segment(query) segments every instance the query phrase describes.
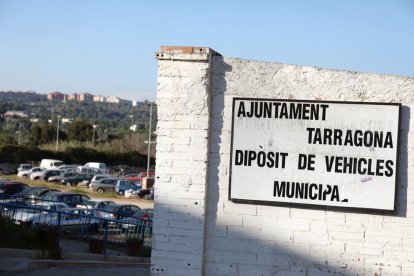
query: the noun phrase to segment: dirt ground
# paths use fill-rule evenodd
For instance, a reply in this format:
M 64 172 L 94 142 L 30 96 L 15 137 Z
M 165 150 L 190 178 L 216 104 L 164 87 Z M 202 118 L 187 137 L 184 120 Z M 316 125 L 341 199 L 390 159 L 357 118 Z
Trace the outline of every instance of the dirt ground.
M 85 187 L 80 186 L 74 187 L 67 187 L 62 185 L 46 182 L 42 180 L 30 180 L 30 178 L 20 177 L 13 175 L 12 176 L 8 175 L 0 175 L 0 178 L 5 178 L 10 180 L 15 181 L 21 182 L 29 185 L 30 186 L 44 186 L 52 188 L 67 192 L 74 192 L 81 193 L 85 194 L 89 196 L 93 199 L 100 199 L 111 200 L 117 203 L 126 203 L 133 204 L 138 206 L 142 209 L 147 208 L 154 208 L 154 200 L 146 200 L 135 197 L 127 198 L 123 196 L 118 196 L 114 194 L 99 194 L 95 192 L 91 192 L 90 190 Z
M 95 196 L 95 195 L 91 197 L 94 199 L 100 199 L 111 200 L 117 203 L 125 203 L 132 204 L 136 205 L 142 209 L 150 208 L 154 208 L 154 201 L 152 200 L 148 200 L 137 198 L 138 197 L 128 198 L 119 196 L 115 198 L 100 198 L 99 196 Z

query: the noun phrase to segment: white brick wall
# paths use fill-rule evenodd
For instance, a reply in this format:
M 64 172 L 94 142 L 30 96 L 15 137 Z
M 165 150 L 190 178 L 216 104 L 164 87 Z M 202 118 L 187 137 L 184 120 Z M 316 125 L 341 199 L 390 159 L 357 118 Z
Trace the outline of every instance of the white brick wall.
M 155 190 L 155 202 L 153 246 L 151 271 L 153 275 L 201 275 L 204 267 L 204 254 L 205 216 L 208 146 L 209 106 L 209 72 L 210 65 L 208 61 L 195 61 L 190 58 L 186 60 L 163 60 L 159 62 L 157 100 L 159 120 L 157 126 L 157 156 L 161 157 L 157 160 Z M 196 60 L 199 55 L 195 55 Z
M 156 195 L 152 273 L 158 275 L 363 275 L 414 275 L 414 185 L 411 185 L 414 179 L 414 138 L 412 112 L 414 105 L 414 78 L 409 78 L 315 68 L 210 56 L 212 65 L 204 61 L 160 60 L 158 75 L 158 133 Z M 256 205 L 236 204 L 228 200 L 232 100 L 235 96 L 250 97 L 292 99 L 388 102 L 402 102 L 399 163 L 398 215 L 391 216 Z

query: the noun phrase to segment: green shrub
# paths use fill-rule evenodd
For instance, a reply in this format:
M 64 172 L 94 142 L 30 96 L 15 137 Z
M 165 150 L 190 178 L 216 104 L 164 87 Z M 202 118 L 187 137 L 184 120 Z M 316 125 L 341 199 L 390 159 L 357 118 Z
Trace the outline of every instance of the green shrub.
M 0 247 L 7 248 L 25 249 L 34 250 L 41 250 L 45 252 L 45 258 L 53 258 L 57 259 L 60 258 L 60 249 L 57 243 L 57 232 L 55 227 L 48 226 L 44 226 L 36 228 L 33 228 L 26 224 L 18 225 L 14 224 L 12 220 L 0 216 L 0 237 L 2 237 L 0 240 Z
M 94 149 L 80 146 L 81 147 L 68 147 L 63 151 L 56 152 L 48 150 L 43 150 L 36 147 L 19 145 L 2 145 L 0 148 L 0 163 L 5 163 L 5 162 L 18 164 L 19 163 L 26 163 L 34 160 L 39 161 L 45 158 L 49 158 L 61 160 L 68 164 L 83 164 L 87 162 L 93 162 L 93 161 L 106 163 L 108 165 L 114 165 L 123 164 L 141 167 L 145 167 L 147 162 L 147 156 L 134 151 L 127 152 L 123 153 L 98 151 Z M 154 164 L 154 158 L 151 158 L 151 163 Z

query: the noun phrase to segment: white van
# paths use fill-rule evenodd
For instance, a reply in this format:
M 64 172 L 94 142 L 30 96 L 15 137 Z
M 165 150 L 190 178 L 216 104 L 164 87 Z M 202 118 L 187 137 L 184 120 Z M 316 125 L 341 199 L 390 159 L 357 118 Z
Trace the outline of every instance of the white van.
M 108 171 L 107 167 L 105 163 L 93 162 L 88 162 L 90 163 L 86 163 L 83 167 L 89 167 L 98 169 L 101 173 L 106 174 L 108 173 Z
M 58 169 L 56 168 L 60 166 L 65 164 L 64 163 L 64 162 L 60 160 L 48 159 L 42 159 L 40 165 L 41 168 L 50 169 Z
M 103 173 L 98 169 L 93 167 L 78 166 L 76 170 L 78 173 L 87 174 L 92 174 L 94 175 Z

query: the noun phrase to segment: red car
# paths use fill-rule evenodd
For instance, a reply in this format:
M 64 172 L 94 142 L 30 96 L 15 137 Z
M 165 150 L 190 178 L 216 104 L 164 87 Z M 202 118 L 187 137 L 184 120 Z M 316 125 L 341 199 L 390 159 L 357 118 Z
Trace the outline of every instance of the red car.
M 128 175 L 123 179 L 130 181 L 136 182 L 140 182 L 142 179 L 142 178 L 147 176 L 147 172 L 141 172 L 141 173 L 134 175 Z M 149 177 L 153 177 L 155 176 L 155 172 L 149 172 Z

